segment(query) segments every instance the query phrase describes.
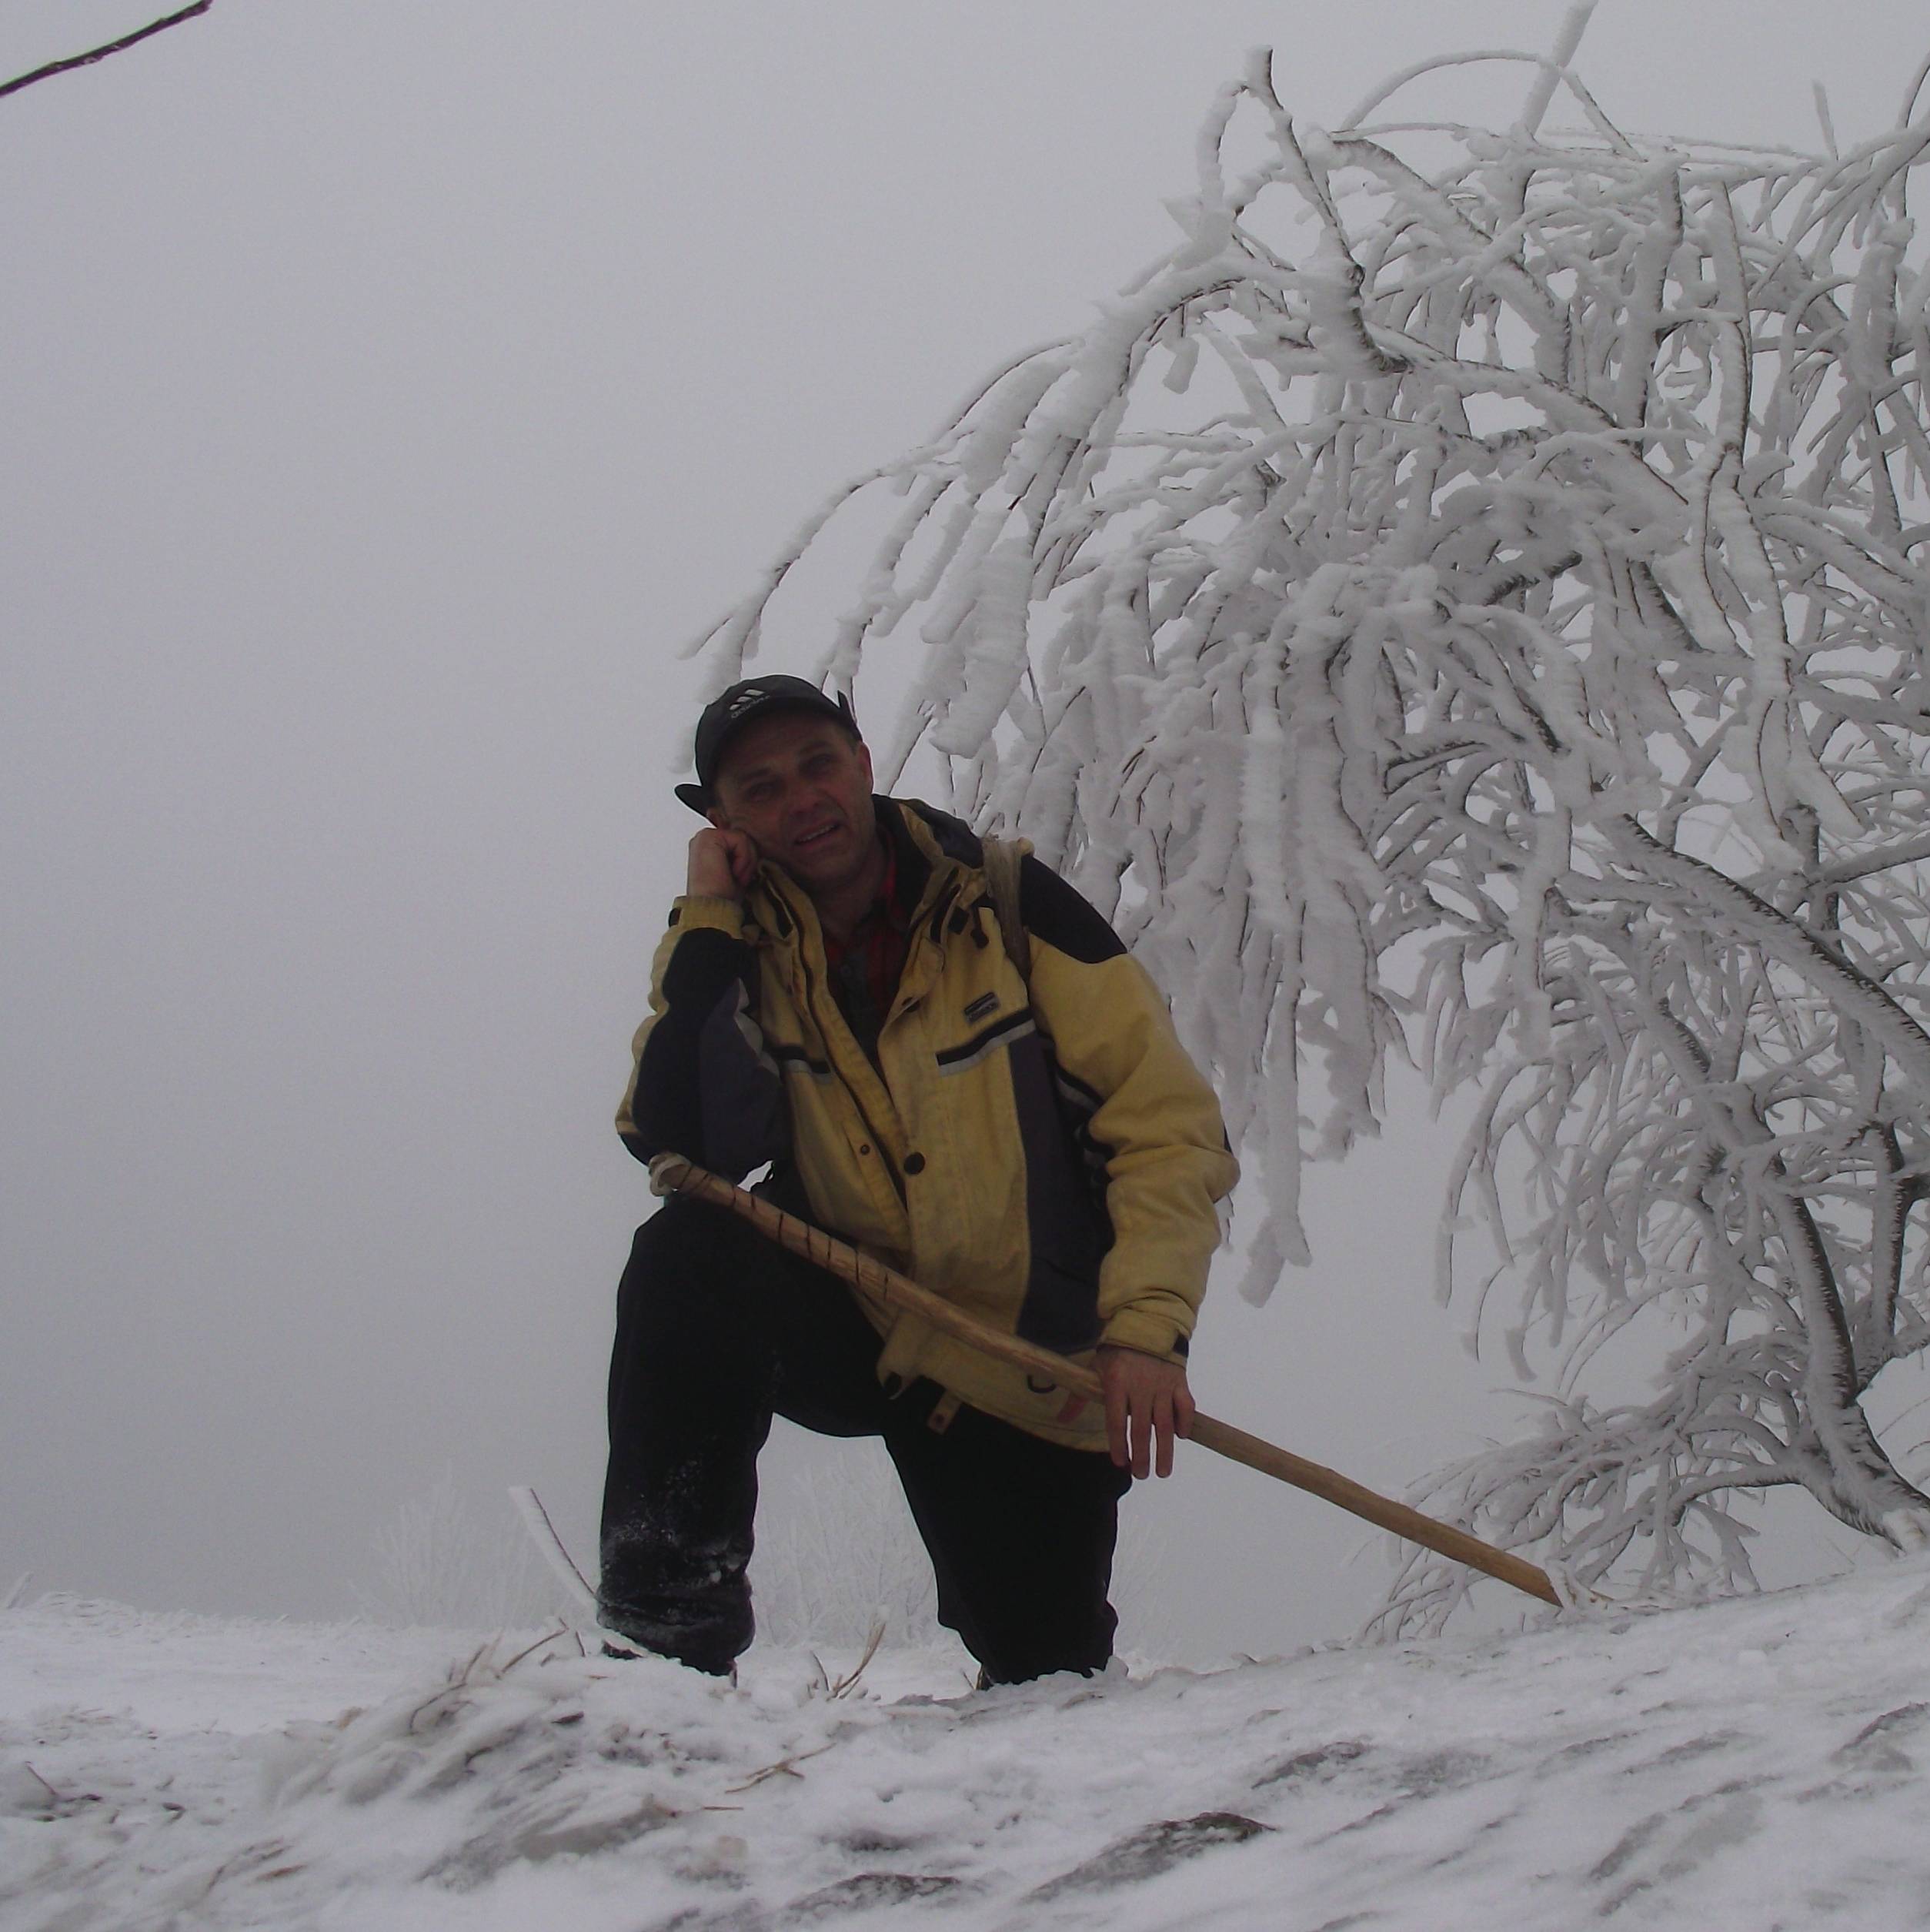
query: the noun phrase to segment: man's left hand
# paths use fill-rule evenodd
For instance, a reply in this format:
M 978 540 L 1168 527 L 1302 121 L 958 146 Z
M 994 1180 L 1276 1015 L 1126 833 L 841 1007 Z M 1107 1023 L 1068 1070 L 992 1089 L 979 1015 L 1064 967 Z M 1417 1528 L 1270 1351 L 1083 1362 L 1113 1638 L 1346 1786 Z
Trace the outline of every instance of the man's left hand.
M 1154 1470 L 1162 1479 L 1171 1474 L 1174 1439 L 1190 1436 L 1196 1412 L 1183 1365 L 1177 1362 L 1124 1347 L 1102 1346 L 1097 1352 L 1096 1366 L 1104 1388 L 1109 1448 L 1115 1466 L 1130 1468 L 1135 1479 L 1144 1479 Z

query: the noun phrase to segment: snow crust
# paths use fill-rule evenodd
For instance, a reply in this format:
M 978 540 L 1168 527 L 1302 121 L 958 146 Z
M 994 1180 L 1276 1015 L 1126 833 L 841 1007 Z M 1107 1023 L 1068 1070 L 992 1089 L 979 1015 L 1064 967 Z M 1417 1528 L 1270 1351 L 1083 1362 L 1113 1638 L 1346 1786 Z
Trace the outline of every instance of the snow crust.
M 574 1932 L 724 1932 L 851 1922 L 948 1928 L 1232 1927 L 1569 1929 L 1581 1923 L 1701 1927 L 1920 1927 L 1930 1908 L 1922 1761 L 1930 1750 L 1930 1559 L 1912 1557 L 1877 1574 L 1654 1616 L 1564 1614 L 1536 1631 L 1477 1643 L 1335 1649 L 1204 1673 L 1166 1668 L 961 1695 L 955 1653 L 886 1650 L 842 1696 L 805 1652 L 756 1650 L 738 1688 L 664 1663 L 581 1656 L 575 1640 L 214 1621 L 59 1598 L 0 1614 L 0 1925 L 8 1932 L 247 1927 L 369 1931 L 570 1926 Z

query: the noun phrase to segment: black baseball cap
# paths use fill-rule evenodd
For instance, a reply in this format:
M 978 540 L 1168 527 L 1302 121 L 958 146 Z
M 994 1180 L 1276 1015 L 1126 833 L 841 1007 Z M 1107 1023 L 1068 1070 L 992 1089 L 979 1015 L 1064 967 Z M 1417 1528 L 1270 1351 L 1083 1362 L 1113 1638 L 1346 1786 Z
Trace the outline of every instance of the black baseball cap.
M 674 788 L 680 800 L 693 810 L 706 815 L 715 801 L 713 789 L 721 755 L 729 739 L 742 727 L 759 717 L 786 710 L 826 717 L 856 735 L 857 728 L 850 700 L 841 694 L 834 698 L 802 678 L 784 674 L 773 674 L 735 683 L 706 707 L 700 717 L 695 734 L 693 760 L 697 775 L 696 784 L 680 784 Z

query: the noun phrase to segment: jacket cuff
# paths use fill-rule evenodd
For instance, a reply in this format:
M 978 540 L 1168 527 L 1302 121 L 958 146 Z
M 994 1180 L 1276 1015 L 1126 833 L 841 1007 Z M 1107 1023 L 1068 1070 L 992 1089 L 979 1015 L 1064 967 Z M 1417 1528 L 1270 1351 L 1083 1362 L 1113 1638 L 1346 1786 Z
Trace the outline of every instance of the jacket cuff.
M 681 895 L 674 901 L 669 918 L 669 925 L 680 930 L 719 930 L 733 938 L 742 938 L 745 924 L 745 907 L 740 900 L 724 897 Z
M 1127 1307 L 1117 1311 L 1104 1325 L 1099 1345 L 1120 1347 L 1177 1362 L 1185 1362 L 1183 1344 L 1186 1332 L 1171 1319 L 1142 1309 Z

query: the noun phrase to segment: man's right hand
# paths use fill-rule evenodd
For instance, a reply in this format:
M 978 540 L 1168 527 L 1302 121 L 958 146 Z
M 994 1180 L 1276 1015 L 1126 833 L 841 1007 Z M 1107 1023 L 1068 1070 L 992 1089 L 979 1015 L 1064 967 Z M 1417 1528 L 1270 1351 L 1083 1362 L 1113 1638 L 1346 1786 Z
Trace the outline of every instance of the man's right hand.
M 690 841 L 686 891 L 689 896 L 741 899 L 754 877 L 759 861 L 756 844 L 745 833 L 713 826 L 697 832 Z

